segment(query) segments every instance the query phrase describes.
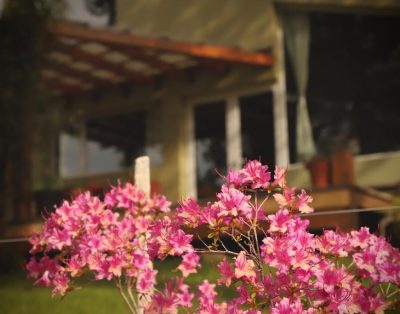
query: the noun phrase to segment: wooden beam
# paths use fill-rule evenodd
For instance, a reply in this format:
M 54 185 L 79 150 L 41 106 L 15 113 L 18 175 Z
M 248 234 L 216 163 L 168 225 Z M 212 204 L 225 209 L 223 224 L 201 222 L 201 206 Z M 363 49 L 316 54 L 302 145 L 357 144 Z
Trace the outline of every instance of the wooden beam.
M 69 84 L 63 81 L 63 82 L 58 79 L 43 77 L 43 79 L 46 85 L 47 85 L 51 88 L 61 92 L 64 93 L 78 95 L 86 93 L 88 91 L 78 86 L 80 85 Z
M 58 21 L 52 23 L 49 28 L 49 32 L 56 35 L 83 40 L 98 42 L 108 45 L 116 45 L 124 47 L 135 47 L 155 49 L 175 53 L 179 53 L 198 58 L 203 58 L 217 60 L 222 60 L 239 63 L 262 66 L 269 66 L 273 64 L 273 58 L 269 53 L 261 52 L 252 52 L 244 51 L 239 49 L 200 44 L 196 44 L 169 40 L 158 38 L 153 38 L 135 35 L 131 33 L 113 30 L 109 28 L 95 29 L 82 24 L 67 22 L 62 22 Z
M 113 87 L 117 84 L 110 80 L 106 80 L 93 75 L 93 74 L 88 71 L 82 71 L 76 70 L 66 65 L 48 60 L 45 60 L 45 68 L 48 68 L 72 78 L 75 78 L 86 83 L 96 86 L 108 88 Z
M 78 61 L 83 61 L 90 64 L 102 69 L 113 72 L 127 80 L 137 81 L 145 84 L 153 86 L 155 84 L 155 80 L 136 71 L 130 70 L 126 68 L 122 65 L 113 63 L 104 59 L 105 53 L 100 56 L 88 53 L 84 51 L 77 46 L 68 45 L 58 41 L 53 45 L 54 49 L 61 52 L 69 55 Z
M 208 60 L 200 60 L 200 63 L 210 70 L 221 73 L 227 72 L 229 68 L 229 64 L 227 62 L 212 60 L 206 59 Z

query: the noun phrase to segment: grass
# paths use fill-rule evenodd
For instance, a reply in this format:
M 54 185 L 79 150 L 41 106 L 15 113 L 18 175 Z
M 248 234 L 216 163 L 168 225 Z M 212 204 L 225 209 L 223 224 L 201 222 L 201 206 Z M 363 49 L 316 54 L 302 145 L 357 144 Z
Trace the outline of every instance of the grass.
M 48 314 L 46 313 L 67 314 L 71 313 L 78 314 L 87 314 L 91 313 L 102 314 L 116 313 L 121 314 L 130 314 L 118 291 L 111 282 L 104 281 L 91 283 L 87 280 L 82 280 L 81 285 L 85 288 L 76 290 L 70 293 L 64 298 L 56 297 L 52 299 L 50 289 L 33 286 L 32 282 L 26 279 L 26 274 L 22 272 L 9 274 L 0 274 L 0 314 L 29 314 L 33 313 Z M 198 274 L 192 275 L 187 279 L 187 283 L 191 286 L 191 291 L 195 293 L 198 285 L 205 279 L 215 283 L 219 276 L 216 266 L 220 260 L 222 256 L 212 255 L 202 256 L 202 268 Z M 166 281 L 175 276 L 175 270 L 181 260 L 177 258 L 170 258 L 164 261 L 156 263 L 156 267 L 159 271 L 157 278 L 160 283 L 158 288 L 162 289 Z M 219 297 L 219 301 L 228 300 L 233 296 L 233 289 L 222 289 L 218 286 Z M 400 313 L 399 309 L 394 311 L 387 311 L 384 313 Z M 349 262 L 344 259 L 344 263 Z
M 96 313 L 100 314 L 113 313 L 129 313 L 120 298 L 119 292 L 109 283 L 94 284 L 87 288 L 74 291 L 62 299 L 59 297 L 52 298 L 50 290 L 45 288 L 32 286 L 32 282 L 25 279 L 25 274 L 19 272 L 18 274 L 4 275 L 0 277 L 0 313 L 7 314 L 55 313 L 60 314 L 75 313 L 73 314 Z
M 0 274 L 0 314 L 28 314 L 37 313 L 44 314 L 48 313 L 65 314 L 84 314 L 89 313 L 104 314 L 108 313 L 128 314 L 129 312 L 118 291 L 114 286 L 112 282 L 93 282 L 88 285 L 86 280 L 85 288 L 76 290 L 70 293 L 63 299 L 59 297 L 52 298 L 50 289 L 33 286 L 32 282 L 26 279 L 26 274 L 22 272 L 11 274 Z M 197 286 L 206 278 L 211 282 L 215 282 L 219 276 L 216 270 L 216 266 L 220 259 L 218 256 L 208 256 L 202 259 L 202 268 L 198 274 L 190 276 L 187 281 L 192 287 L 192 291 L 195 291 Z M 170 278 L 175 276 L 174 270 L 179 264 L 180 259 L 169 259 L 161 263 L 157 263 L 156 267 L 159 271 L 158 279 L 162 288 L 165 282 Z M 222 290 L 222 297 L 225 298 L 232 295 L 231 291 L 227 290 Z

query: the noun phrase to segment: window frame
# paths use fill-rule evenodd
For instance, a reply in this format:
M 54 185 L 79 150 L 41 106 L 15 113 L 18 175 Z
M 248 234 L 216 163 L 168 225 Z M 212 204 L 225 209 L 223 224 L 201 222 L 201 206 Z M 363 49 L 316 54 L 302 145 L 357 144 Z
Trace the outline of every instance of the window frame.
M 227 169 L 239 169 L 243 163 L 242 152 L 241 123 L 240 98 L 257 94 L 272 92 L 273 102 L 273 113 L 275 157 L 276 164 L 281 166 L 288 167 L 289 157 L 289 148 L 287 122 L 288 124 L 286 101 L 283 103 L 279 101 L 280 88 L 277 81 L 276 83 L 266 87 L 246 88 L 238 89 L 234 92 L 223 92 L 187 98 L 185 103 L 186 139 L 186 192 L 187 196 L 197 199 L 196 151 L 195 142 L 195 107 L 207 103 L 219 101 L 224 102 L 226 107 L 225 113 L 226 137 L 226 161 Z

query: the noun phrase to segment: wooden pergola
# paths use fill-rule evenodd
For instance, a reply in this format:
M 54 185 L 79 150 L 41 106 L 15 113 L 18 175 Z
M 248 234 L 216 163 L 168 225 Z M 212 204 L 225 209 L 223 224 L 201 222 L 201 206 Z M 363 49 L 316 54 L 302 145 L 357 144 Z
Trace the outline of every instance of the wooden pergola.
M 130 82 L 154 86 L 162 78 L 169 76 L 185 79 L 189 69 L 204 67 L 212 69 L 223 69 L 232 64 L 244 64 L 249 66 L 266 67 L 273 65 L 273 58 L 269 52 L 261 52 L 245 51 L 241 49 L 205 44 L 191 43 L 162 38 L 157 38 L 139 35 L 109 27 L 105 28 L 96 28 L 83 24 L 57 21 L 51 24 L 48 31 L 55 37 L 54 43 L 43 68 L 43 79 L 56 92 L 64 94 L 79 94 L 100 88 L 105 89 L 112 88 L 124 82 Z

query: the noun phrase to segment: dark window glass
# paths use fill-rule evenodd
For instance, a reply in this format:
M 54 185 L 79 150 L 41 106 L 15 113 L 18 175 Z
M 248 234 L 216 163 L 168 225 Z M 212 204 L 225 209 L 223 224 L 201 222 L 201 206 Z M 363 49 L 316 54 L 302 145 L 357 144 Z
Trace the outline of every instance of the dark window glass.
M 262 163 L 267 164 L 271 167 L 274 167 L 275 163 L 274 136 L 273 113 L 273 106 L 272 93 L 268 92 L 244 97 L 240 98 L 242 145 L 243 158 L 246 160 L 256 159 L 261 161 Z
M 400 69 L 400 18 L 395 16 L 349 15 L 314 13 L 311 18 L 310 77 L 308 91 L 311 116 L 313 120 L 313 129 L 317 144 L 320 150 L 329 152 L 336 148 L 343 147 L 351 148 L 355 153 L 362 154 L 400 150 L 400 109 L 398 98 L 400 87 L 399 73 Z
M 222 183 L 222 179 L 216 174 L 216 170 L 221 173 L 226 173 L 226 168 L 225 123 L 225 106 L 224 102 L 216 102 L 212 103 L 202 104 L 195 107 L 195 128 L 196 150 L 196 162 L 197 184 L 198 198 L 211 197 L 218 189 L 218 186 Z
M 145 154 L 145 149 L 146 115 L 145 111 L 139 111 L 131 113 L 93 119 L 89 120 L 86 128 L 88 144 L 88 172 L 91 173 L 99 172 L 114 171 L 133 164 L 133 159 L 139 156 Z
M 82 147 L 79 128 L 72 129 L 62 133 L 60 137 L 60 172 L 62 176 L 75 176 L 116 171 L 120 170 L 133 164 L 133 159 L 145 153 L 146 112 L 142 111 L 130 113 L 98 118 L 89 119 L 86 123 L 85 151 Z M 82 160 L 86 160 L 86 169 L 83 169 Z

